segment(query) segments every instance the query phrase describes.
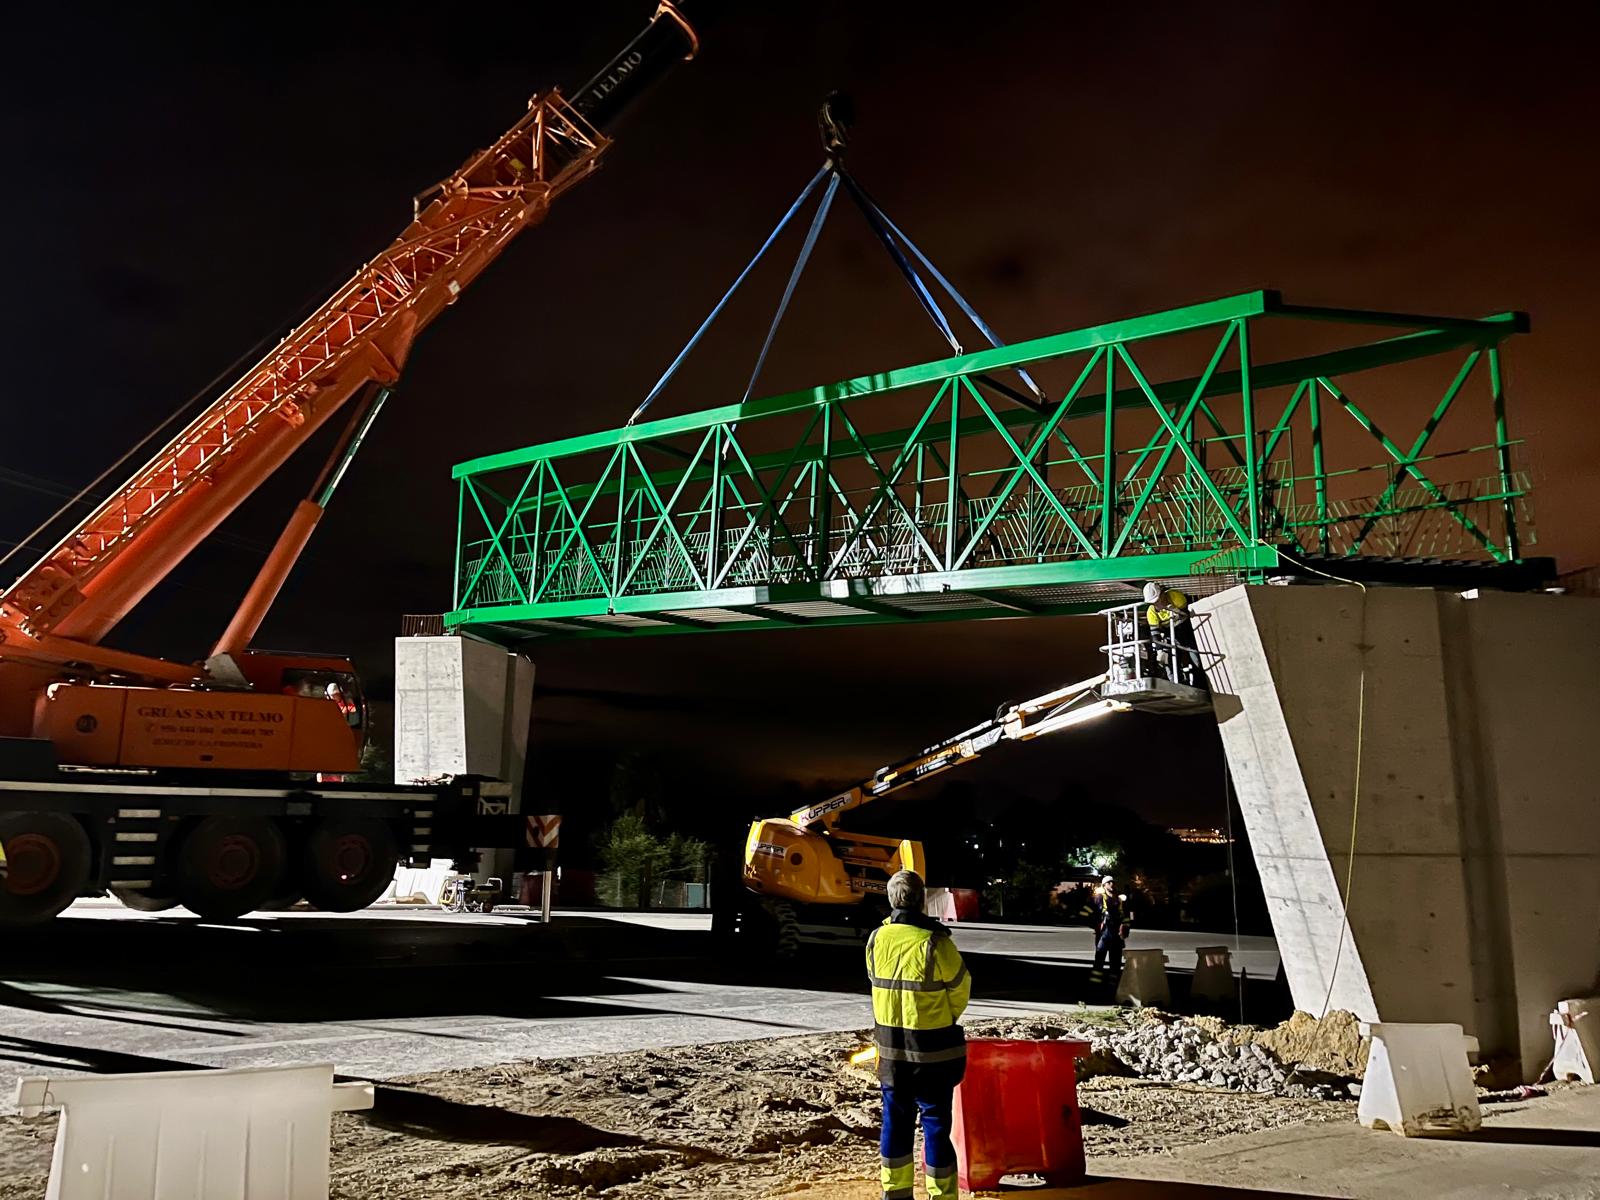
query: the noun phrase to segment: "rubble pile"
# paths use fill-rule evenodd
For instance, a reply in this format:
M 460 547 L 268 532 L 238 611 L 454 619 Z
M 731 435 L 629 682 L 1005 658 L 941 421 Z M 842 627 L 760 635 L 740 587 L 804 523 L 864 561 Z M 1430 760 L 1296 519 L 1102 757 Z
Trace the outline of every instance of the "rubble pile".
M 1096 1037 L 1091 1044 L 1095 1054 L 1114 1057 L 1139 1077 L 1175 1083 L 1187 1083 L 1252 1093 L 1341 1101 L 1351 1097 L 1350 1080 L 1334 1074 L 1285 1063 L 1259 1041 L 1224 1038 L 1197 1022 L 1169 1018 L 1143 1021 L 1124 1030 Z M 1092 1071 L 1093 1062 L 1084 1065 Z
M 1187 1018 L 1146 1008 L 1110 1023 L 1086 1021 L 1069 1013 L 975 1024 L 973 1036 L 1033 1039 L 1081 1038 L 1091 1043 L 1091 1054 L 1078 1062 L 1078 1079 L 1123 1075 L 1161 1082 L 1198 1085 L 1240 1092 L 1307 1099 L 1346 1100 L 1356 1095 L 1366 1048 L 1360 1044 L 1358 1024 L 1348 1013 L 1331 1013 L 1321 1022 L 1302 1012 L 1272 1030 L 1232 1025 L 1212 1017 Z
M 1357 1078 L 1364 1074 L 1369 1045 L 1361 1036 L 1359 1020 L 1349 1011 L 1334 1010 L 1319 1019 L 1306 1012 L 1297 1010 L 1276 1028 L 1255 1033 L 1254 1039 L 1284 1062 L 1295 1063 L 1311 1069 Z

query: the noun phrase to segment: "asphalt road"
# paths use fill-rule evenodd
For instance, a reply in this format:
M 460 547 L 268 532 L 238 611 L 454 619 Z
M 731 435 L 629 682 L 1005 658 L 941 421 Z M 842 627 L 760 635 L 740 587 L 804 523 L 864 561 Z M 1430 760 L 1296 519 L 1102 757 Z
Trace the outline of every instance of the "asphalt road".
M 957 946 L 967 953 L 992 953 L 1020 961 L 1057 962 L 1093 965 L 1094 936 L 1090 928 L 964 923 L 953 927 Z M 1179 931 L 1133 929 L 1127 944 L 1129 949 L 1163 949 L 1171 970 L 1193 970 L 1198 948 L 1222 946 L 1228 949 L 1235 974 L 1245 970 L 1253 980 L 1271 980 L 1278 972 L 1279 958 L 1275 941 L 1272 937 Z
M 346 916 L 292 913 L 208 926 L 188 916 L 134 914 L 110 902 L 82 902 L 46 930 L 12 940 L 0 971 L 0 1102 L 8 1106 L 18 1076 L 332 1062 L 342 1075 L 378 1079 L 531 1058 L 558 1057 L 862 1027 L 870 1024 L 858 952 L 845 947 L 807 947 L 796 964 L 756 964 L 719 958 L 704 916 L 562 914 L 547 928 L 522 918 L 380 909 Z M 1106 996 L 1087 993 L 1088 931 L 973 924 L 955 934 L 977 980 L 973 1016 L 1061 1009 Z M 1165 944 L 1174 968 L 1193 966 L 1193 944 L 1222 944 L 1227 938 L 1141 931 L 1132 944 Z M 1247 939 L 1235 961 L 1268 978 L 1277 966 L 1269 939 Z

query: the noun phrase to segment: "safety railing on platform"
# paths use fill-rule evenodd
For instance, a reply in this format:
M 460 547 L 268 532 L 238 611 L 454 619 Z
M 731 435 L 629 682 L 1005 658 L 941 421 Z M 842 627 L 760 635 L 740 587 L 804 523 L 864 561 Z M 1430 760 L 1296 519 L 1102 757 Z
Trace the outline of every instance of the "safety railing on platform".
M 1028 588 L 1270 570 L 1291 558 L 1445 558 L 1517 563 L 1529 541 L 1528 482 L 1507 427 L 1501 342 L 1527 327 L 1520 313 L 1471 320 L 1298 307 L 1259 292 L 824 386 L 484 457 L 456 467 L 460 496 L 455 602 L 447 623 L 592 620 L 624 613 L 703 626 L 751 614 L 782 620 L 781 607 L 841 596 L 874 612 L 874 597 L 963 593 L 1029 612 Z M 1258 362 L 1253 347 L 1261 329 L 1288 330 L 1282 344 L 1298 352 L 1330 330 L 1348 335 L 1332 346 Z M 1003 379 L 1023 369 L 1046 390 L 1043 405 Z M 1349 329 L 1399 329 L 1398 335 L 1351 343 Z M 1410 441 L 1395 441 L 1386 429 L 1415 426 Z

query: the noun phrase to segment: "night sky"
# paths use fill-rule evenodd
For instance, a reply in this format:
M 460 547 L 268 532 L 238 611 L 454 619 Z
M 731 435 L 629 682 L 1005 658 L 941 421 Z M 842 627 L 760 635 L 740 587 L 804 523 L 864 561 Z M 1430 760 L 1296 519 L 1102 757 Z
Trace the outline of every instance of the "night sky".
M 1534 328 L 1507 352 L 1514 433 L 1530 440 L 1539 546 L 1568 569 L 1600 561 L 1600 428 L 1591 415 L 1597 299 L 1595 13 L 1592 4 L 961 5 L 887 2 L 751 4 L 706 33 L 703 57 L 679 70 L 618 129 L 603 172 L 561 200 L 419 343 L 406 377 L 257 642 L 355 653 L 375 696 L 390 688 L 389 642 L 404 612 L 438 612 L 449 603 L 457 460 L 620 424 L 819 164 L 814 106 L 832 88 L 853 92 L 860 115 L 851 164 L 879 201 L 1012 341 L 1265 286 L 1303 303 L 1469 315 L 1525 308 Z M 5 435 L 0 440 L 0 538 L 8 547 L 209 379 L 387 242 L 409 217 L 410 199 L 515 120 L 533 90 L 581 82 L 644 24 L 647 0 L 470 6 L 399 19 L 400 6 L 33 7 L 11 16 L 0 112 L 6 170 Z M 572 804 L 604 794 L 607 763 L 623 747 L 652 751 L 717 802 L 769 808 L 768 796 L 859 774 L 1014 700 L 1094 670 L 1090 621 L 1029 620 L 878 630 L 810 631 L 559 644 L 540 650 L 539 766 Z M 841 211 L 815 257 L 763 377 L 766 393 L 942 356 L 942 344 L 853 213 Z M 1221 757 L 1207 731 L 1134 717 L 1116 731 L 1016 752 L 973 776 L 994 789 L 1107 796 L 1180 823 L 1211 824 L 1219 812 Z M 314 445 L 122 625 L 116 644 L 187 660 L 207 650 L 324 453 Z M 686 412 L 737 398 L 781 283 L 781 266 L 761 277 L 655 411 Z

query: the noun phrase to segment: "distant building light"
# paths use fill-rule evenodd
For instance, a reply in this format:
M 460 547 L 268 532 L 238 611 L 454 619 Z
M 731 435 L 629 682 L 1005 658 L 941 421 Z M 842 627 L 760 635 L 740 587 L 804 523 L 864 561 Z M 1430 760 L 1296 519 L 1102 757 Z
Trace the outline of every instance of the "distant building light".
M 1232 840 L 1224 831 L 1214 828 L 1173 828 L 1168 831 L 1180 841 L 1189 844 L 1224 845 L 1229 844 Z

